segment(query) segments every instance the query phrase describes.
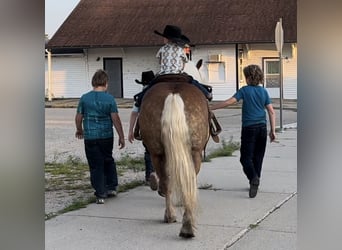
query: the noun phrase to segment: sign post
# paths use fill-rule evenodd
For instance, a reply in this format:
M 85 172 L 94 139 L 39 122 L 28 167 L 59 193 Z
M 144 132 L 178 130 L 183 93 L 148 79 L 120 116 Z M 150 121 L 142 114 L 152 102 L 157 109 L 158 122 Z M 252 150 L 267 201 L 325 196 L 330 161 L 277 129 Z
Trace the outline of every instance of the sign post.
M 280 97 L 279 101 L 280 107 L 280 132 L 283 132 L 283 119 L 282 115 L 283 105 L 283 72 L 282 57 L 283 39 L 283 33 L 282 22 L 282 18 L 280 18 L 276 25 L 275 32 L 275 41 L 276 47 L 279 53 L 279 67 L 280 93 Z

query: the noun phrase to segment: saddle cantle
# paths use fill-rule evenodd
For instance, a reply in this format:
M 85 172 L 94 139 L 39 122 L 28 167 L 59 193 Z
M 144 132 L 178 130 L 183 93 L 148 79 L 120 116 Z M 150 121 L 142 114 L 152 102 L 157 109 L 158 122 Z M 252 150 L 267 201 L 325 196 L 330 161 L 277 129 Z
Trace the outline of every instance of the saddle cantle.
M 192 81 L 192 77 L 186 74 L 182 73 L 180 74 L 168 74 L 158 75 L 155 79 L 155 83 L 160 82 L 190 82 Z
M 188 73 L 182 73 L 178 74 L 167 74 L 159 75 L 155 78 L 155 82 L 153 83 L 164 82 L 185 82 L 190 83 L 193 81 L 193 77 L 192 76 L 187 74 Z M 210 93 L 212 93 L 212 88 L 210 85 L 202 84 L 201 85 Z

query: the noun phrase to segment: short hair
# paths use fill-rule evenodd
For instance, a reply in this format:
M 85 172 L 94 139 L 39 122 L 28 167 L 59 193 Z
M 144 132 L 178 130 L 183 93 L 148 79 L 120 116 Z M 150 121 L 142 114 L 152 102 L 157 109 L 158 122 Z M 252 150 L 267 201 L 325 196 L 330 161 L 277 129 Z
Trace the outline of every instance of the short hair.
M 243 70 L 243 72 L 247 82 L 247 84 L 254 85 L 262 84 L 264 81 L 264 76 L 263 72 L 259 66 L 257 65 L 247 65 Z
M 94 74 L 92 78 L 92 85 L 93 87 L 104 86 L 108 83 L 109 78 L 107 72 L 101 69 L 98 69 Z

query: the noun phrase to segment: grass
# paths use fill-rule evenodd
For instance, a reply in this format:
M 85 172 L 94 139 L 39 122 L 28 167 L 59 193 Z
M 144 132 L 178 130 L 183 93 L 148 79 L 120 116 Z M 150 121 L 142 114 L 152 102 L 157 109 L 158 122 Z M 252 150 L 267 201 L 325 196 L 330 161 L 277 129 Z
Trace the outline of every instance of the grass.
M 232 138 L 230 138 L 230 139 L 227 143 L 224 139 L 223 142 L 222 140 L 221 147 L 215 150 L 205 157 L 204 161 L 206 162 L 210 162 L 211 159 L 219 157 L 223 157 L 232 156 L 233 152 L 239 149 L 240 147 L 240 143 L 238 142 L 233 142 Z
M 134 171 L 135 172 L 144 171 L 145 169 L 144 157 L 139 157 L 133 158 L 127 154 L 117 161 L 116 162 L 117 168 L 117 172 L 119 176 L 121 175 L 129 169 Z
M 84 208 L 89 204 L 95 202 L 95 198 L 92 194 L 93 192 L 89 178 L 89 168 L 87 163 L 82 162 L 80 158 L 69 156 L 66 162 L 62 163 L 57 163 L 57 156 L 55 156 L 53 162 L 45 163 L 45 191 L 64 191 L 71 195 L 75 195 L 76 198 L 71 202 L 71 204 L 55 213 L 51 213 L 45 214 L 45 219 L 47 220 L 64 213 Z M 119 176 L 123 175 L 126 171 L 140 172 L 145 170 L 144 157 L 137 157 L 133 158 L 127 154 L 122 157 L 121 159 L 116 161 L 117 168 L 117 172 Z M 213 158 L 227 156 L 231 156 L 234 151 L 239 149 L 240 145 L 239 143 L 233 142 L 232 138 L 227 142 L 223 140 L 220 148 L 216 149 L 207 156 L 203 161 L 209 161 Z M 135 180 L 119 186 L 117 192 L 126 192 L 131 189 L 135 188 L 144 184 L 143 181 Z M 212 189 L 212 185 L 208 184 L 201 187 L 199 189 Z M 82 191 L 82 194 L 86 197 L 76 197 L 76 191 Z

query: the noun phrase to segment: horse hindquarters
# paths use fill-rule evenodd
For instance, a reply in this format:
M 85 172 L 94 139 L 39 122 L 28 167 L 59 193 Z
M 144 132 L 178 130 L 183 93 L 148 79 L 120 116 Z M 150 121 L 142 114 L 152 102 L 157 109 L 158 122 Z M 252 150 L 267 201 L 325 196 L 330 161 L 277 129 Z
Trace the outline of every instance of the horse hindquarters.
M 169 190 L 173 192 L 174 197 L 183 204 L 185 210 L 183 217 L 183 225 L 180 234 L 183 237 L 194 237 L 195 219 L 195 212 L 197 205 L 197 189 L 196 174 L 191 152 L 191 142 L 189 129 L 185 115 L 184 108 L 184 103 L 179 94 L 169 94 L 165 100 L 164 108 L 161 119 L 162 137 L 166 158 L 166 168 L 168 169 L 170 180 Z M 172 204 L 167 201 L 167 206 Z

